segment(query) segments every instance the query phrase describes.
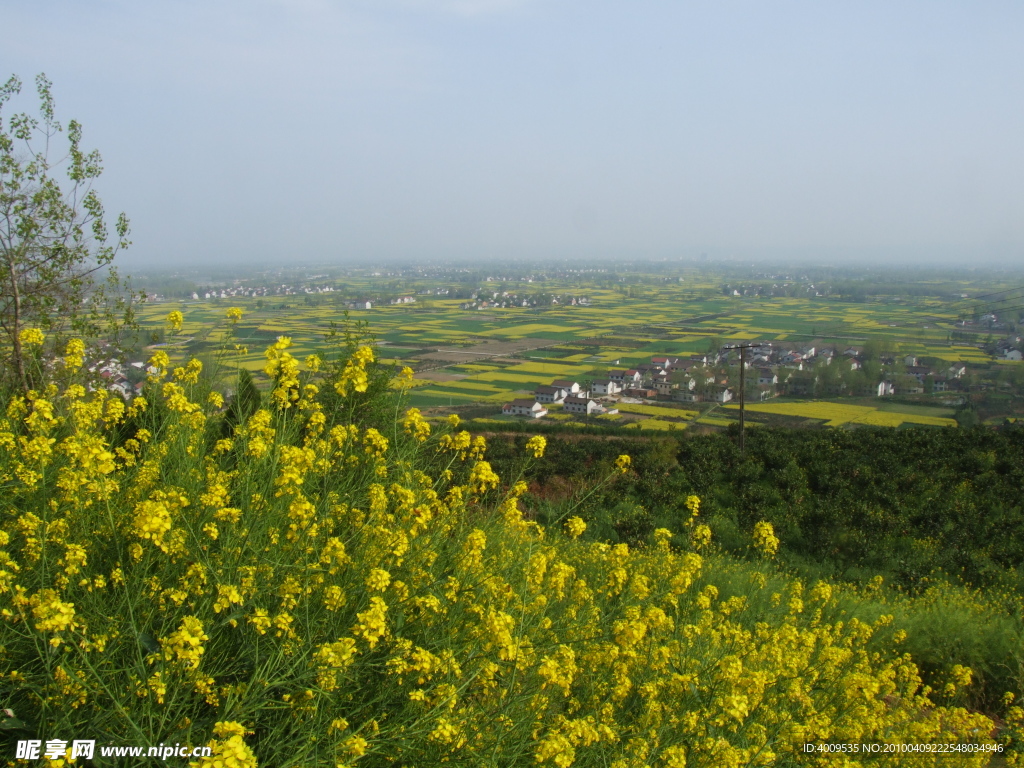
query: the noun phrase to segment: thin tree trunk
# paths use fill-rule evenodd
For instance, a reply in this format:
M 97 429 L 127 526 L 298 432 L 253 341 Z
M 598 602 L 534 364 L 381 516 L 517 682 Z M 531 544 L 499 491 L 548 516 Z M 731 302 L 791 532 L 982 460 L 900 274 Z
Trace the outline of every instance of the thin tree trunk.
M 23 390 L 27 392 L 30 388 L 25 368 L 20 337 L 21 327 L 21 298 L 13 263 L 9 262 L 8 269 L 13 299 L 13 321 L 12 332 L 13 354 L 15 369 Z

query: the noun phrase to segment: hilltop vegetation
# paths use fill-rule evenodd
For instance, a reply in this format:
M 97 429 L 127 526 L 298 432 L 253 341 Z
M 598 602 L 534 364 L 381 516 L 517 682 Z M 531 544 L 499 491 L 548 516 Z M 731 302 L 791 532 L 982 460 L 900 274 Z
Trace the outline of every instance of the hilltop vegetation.
M 555 520 L 566 503 L 589 524 L 586 536 L 593 541 L 644 543 L 658 527 L 674 532 L 673 543 L 684 547 L 689 535 L 684 499 L 693 494 L 703 499 L 702 514 L 717 547 L 737 558 L 749 557 L 752 532 L 760 521 L 770 521 L 781 542 L 777 560 L 809 582 L 822 579 L 871 591 L 884 584 L 883 594 L 904 613 L 902 626 L 915 627 L 907 644 L 933 683 L 957 663 L 968 663 L 980 677 L 974 702 L 992 710 L 1006 689 L 1019 690 L 1024 675 L 1024 585 L 1018 565 L 1024 560 L 1024 517 L 1019 489 L 1024 481 L 1024 431 L 976 430 L 921 430 L 795 431 L 768 429 L 749 432 L 743 457 L 732 434 L 633 439 L 563 435 L 536 468 L 526 502 L 539 521 Z M 623 449 L 633 455 L 636 471 L 613 488 L 589 490 L 607 461 Z M 515 464 L 526 436 L 491 440 L 491 459 L 500 471 Z
M 780 544 L 771 522 L 758 520 L 750 533 L 747 562 L 717 552 L 711 528 L 716 494 L 654 493 L 655 458 L 616 452 L 591 460 L 584 495 L 629 498 L 654 506 L 672 494 L 678 519 L 669 527 L 633 531 L 630 544 L 588 540 L 605 522 L 588 525 L 572 492 L 537 509 L 529 485 L 534 470 L 556 450 L 538 436 L 504 454 L 501 478 L 487 461 L 487 441 L 460 429 L 457 418 L 432 426 L 392 388 L 392 368 L 377 365 L 373 349 L 353 339 L 299 363 L 284 337 L 267 349 L 264 368 L 274 387 L 264 396 L 238 378 L 231 404 L 211 389 L 197 359 L 175 368 L 163 352 L 155 353 L 145 394 L 127 407 L 107 390 L 83 387 L 81 347 L 68 348 L 45 389 L 2 394 L 0 477 L 4 490 L 0 587 L 10 602 L 0 615 L 5 738 L 96 738 L 100 744 L 209 743 L 215 753 L 197 766 L 370 766 L 403 765 L 702 766 L 852 764 L 848 755 L 801 752 L 807 742 L 963 743 L 971 751 L 914 757 L 921 764 L 985 765 L 996 749 L 1015 765 L 1022 711 L 1000 692 L 1002 720 L 967 709 L 976 675 L 962 663 L 949 664 L 938 689 L 923 685 L 897 613 L 874 593 L 788 575 L 773 562 Z M 855 758 L 871 764 L 905 765 L 906 755 L 871 754 Z M 46 340 L 40 332 L 24 340 L 35 349 Z
M 1024 584 L 1017 569 L 1024 557 L 1024 430 L 948 429 L 863 429 L 852 431 L 798 431 L 763 428 L 747 433 L 745 456 L 739 453 L 734 434 L 680 435 L 672 439 L 612 441 L 584 436 L 568 437 L 534 471 L 541 495 L 545 484 L 584 484 L 616 451 L 627 450 L 636 458 L 638 470 L 629 482 L 588 498 L 577 513 L 603 526 L 604 536 L 631 543 L 641 542 L 656 527 L 680 529 L 682 499 L 691 494 L 700 496 L 717 541 L 727 549 L 742 550 L 753 524 L 762 519 L 772 523 L 783 542 L 782 553 L 793 563 L 814 563 L 834 578 L 863 581 L 880 574 L 909 588 L 940 570 L 973 586 L 1002 586 L 1024 594 Z M 497 467 L 504 466 L 504 452 L 518 450 L 505 441 L 491 446 Z M 643 515 L 617 516 L 609 510 L 641 505 Z

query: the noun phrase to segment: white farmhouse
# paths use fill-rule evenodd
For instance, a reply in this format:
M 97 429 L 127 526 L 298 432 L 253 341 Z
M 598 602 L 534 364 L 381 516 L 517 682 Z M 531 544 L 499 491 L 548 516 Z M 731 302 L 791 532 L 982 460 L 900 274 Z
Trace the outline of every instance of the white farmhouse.
M 604 413 L 604 409 L 602 405 L 588 397 L 569 396 L 564 399 L 563 408 L 564 412 L 579 414 Z
M 560 380 L 562 379 L 552 381 L 551 386 L 560 388 L 565 390 L 566 394 L 579 395 L 582 391 L 581 385 L 578 382 L 570 380 Z
M 523 416 L 529 416 L 533 418 L 541 418 L 549 412 L 538 401 L 527 399 L 516 399 L 504 405 L 502 411 L 504 415 Z
M 733 398 L 733 392 L 729 387 L 724 387 L 715 394 L 714 398 L 717 402 L 724 403 L 731 401 Z
M 609 396 L 617 394 L 621 391 L 621 387 L 617 382 L 610 380 L 601 380 L 593 382 L 593 391 L 595 395 L 600 395 Z
M 561 403 L 565 398 L 567 393 L 563 388 L 555 386 L 538 386 L 534 392 L 536 400 L 541 403 Z

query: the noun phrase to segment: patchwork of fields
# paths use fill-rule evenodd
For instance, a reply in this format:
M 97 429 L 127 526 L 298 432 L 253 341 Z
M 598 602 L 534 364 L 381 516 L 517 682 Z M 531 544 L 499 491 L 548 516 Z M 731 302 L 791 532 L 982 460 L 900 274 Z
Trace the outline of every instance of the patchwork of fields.
M 979 348 L 949 343 L 956 315 L 945 302 L 930 298 L 851 303 L 824 298 L 751 298 L 724 294 L 716 277 L 695 272 L 678 282 L 647 285 L 630 297 L 606 284 L 550 283 L 546 290 L 588 294 L 590 305 L 462 310 L 458 299 L 432 297 L 421 302 L 345 311 L 339 296 L 308 303 L 299 295 L 256 301 L 244 298 L 143 305 L 139 320 L 153 340 L 166 345 L 171 352 L 197 354 L 209 360 L 223 355 L 225 362 L 259 372 L 265 363 L 262 350 L 281 334 L 292 338 L 296 357 L 322 352 L 333 324 L 364 323 L 376 339 L 384 362 L 413 367 L 417 375 L 410 402 L 419 407 L 501 403 L 527 394 L 556 378 L 587 383 L 604 376 L 610 367 L 627 367 L 650 361 L 652 354 L 685 356 L 739 340 L 818 342 L 840 347 L 872 340 L 890 345 L 904 354 L 970 364 L 990 360 Z M 819 420 L 831 426 L 866 424 L 897 426 L 902 424 L 947 425 L 952 421 L 944 415 L 899 414 L 873 407 L 815 402 L 807 403 L 767 403 L 748 406 L 752 412 Z M 645 406 L 621 408 L 627 421 L 655 419 L 658 424 L 682 427 L 680 420 L 692 420 L 697 412 Z M 172 308 L 182 310 L 186 322 L 178 335 L 164 336 L 163 319 Z M 349 291 L 373 295 L 378 287 L 370 278 L 354 280 Z M 241 306 L 246 316 L 234 327 L 223 318 L 227 306 Z M 728 407 L 699 423 L 731 422 L 734 408 Z

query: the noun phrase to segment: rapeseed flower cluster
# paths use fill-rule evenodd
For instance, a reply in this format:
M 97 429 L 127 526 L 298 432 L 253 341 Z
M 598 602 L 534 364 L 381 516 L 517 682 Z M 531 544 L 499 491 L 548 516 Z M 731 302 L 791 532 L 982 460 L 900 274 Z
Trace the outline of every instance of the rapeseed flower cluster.
M 367 392 L 369 381 L 367 366 L 374 362 L 374 355 L 371 347 L 364 345 L 356 346 L 354 351 L 347 361 L 341 374 L 335 383 L 335 389 L 339 395 L 346 396 L 350 391 L 357 392 Z
M 41 346 L 45 340 L 45 335 L 39 328 L 25 328 L 19 334 L 19 340 L 23 345 L 34 346 Z
M 169 381 L 170 359 L 155 356 L 146 400 L 125 408 L 77 384 L 8 398 L 0 404 L 0 481 L 6 490 L 0 523 L 0 664 L 6 707 L 44 734 L 88 732 L 104 743 L 209 743 L 214 753 L 194 766 L 369 766 L 438 764 L 645 767 L 859 764 L 849 754 L 804 755 L 805 742 L 967 742 L 994 748 L 994 722 L 981 714 L 940 703 L 892 632 L 890 616 L 867 622 L 842 614 L 835 589 L 753 569 L 729 571 L 710 549 L 710 532 L 698 522 L 699 498 L 687 499 L 689 538 L 659 528 L 646 548 L 586 541 L 581 517 L 546 530 L 523 512 L 527 483 L 500 477 L 486 458 L 487 441 L 458 429 L 458 420 L 431 426 L 416 409 L 397 412 L 392 424 L 340 421 L 319 396 L 364 392 L 375 371 L 372 349 L 360 345 L 330 380 L 313 365 L 301 377 L 284 338 L 266 356 L 274 391 L 245 418 L 225 427 L 220 402 L 203 389 L 198 366 L 185 363 Z M 985 752 L 916 757 L 914 765 L 985 765 Z M 767 523 L 755 529 L 754 547 L 773 555 L 779 541 Z M 972 686 L 972 671 L 963 665 L 948 676 L 955 691 Z M 528 460 L 543 457 L 548 442 L 535 438 L 526 445 Z M 609 483 L 632 468 L 629 455 L 615 461 Z M 1006 722 L 1019 733 L 1023 716 L 1011 705 Z M 882 756 L 874 763 L 899 766 L 904 756 Z
M 753 531 L 753 545 L 760 553 L 766 557 L 771 557 L 775 555 L 778 550 L 780 543 L 779 539 L 775 536 L 774 529 L 771 523 L 765 521 L 761 521 L 755 524 Z

